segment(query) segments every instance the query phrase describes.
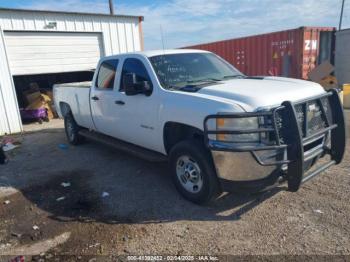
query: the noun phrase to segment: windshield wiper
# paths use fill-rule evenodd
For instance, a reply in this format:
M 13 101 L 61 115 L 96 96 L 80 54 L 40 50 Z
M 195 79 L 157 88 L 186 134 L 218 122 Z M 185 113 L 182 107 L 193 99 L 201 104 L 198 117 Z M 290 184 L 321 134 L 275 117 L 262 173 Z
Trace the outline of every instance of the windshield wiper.
M 176 85 L 168 86 L 169 91 L 170 90 L 187 90 L 192 89 L 196 90 L 201 88 L 198 87 L 204 84 L 212 83 L 216 83 L 223 80 L 212 78 L 206 78 L 208 79 L 192 80 L 188 80 L 186 81 L 187 85 L 183 86 L 174 86 Z
M 200 89 L 198 86 L 199 85 L 190 84 L 189 85 L 181 86 L 170 86 L 169 85 L 168 90 L 175 91 L 185 91 L 194 92 Z
M 192 80 L 188 80 L 185 82 L 190 83 L 200 83 L 204 82 L 202 83 L 209 82 L 217 82 L 222 81 L 221 79 L 211 78 L 205 78 L 207 79 Z
M 180 89 L 184 87 L 174 86 L 168 86 L 167 89 L 172 91 L 176 90 L 174 91 L 178 90 L 182 90 Z
M 223 77 L 225 78 L 223 79 L 236 78 L 245 78 L 245 76 L 243 75 L 227 75 Z

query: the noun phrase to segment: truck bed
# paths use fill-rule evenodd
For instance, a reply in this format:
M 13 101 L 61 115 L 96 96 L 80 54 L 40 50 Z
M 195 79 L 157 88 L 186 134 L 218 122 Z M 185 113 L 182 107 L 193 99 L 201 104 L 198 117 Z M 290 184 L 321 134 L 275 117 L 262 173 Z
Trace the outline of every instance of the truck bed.
M 90 93 L 91 81 L 85 82 L 79 82 L 60 84 L 56 84 L 53 88 L 54 92 L 55 104 L 58 113 L 60 117 L 63 117 L 61 110 L 61 103 L 65 103 L 69 105 L 74 117 L 75 121 L 82 127 L 94 129 L 94 127 L 91 116 L 90 109 Z
M 90 88 L 92 82 L 90 81 L 86 81 L 84 82 L 78 82 L 68 83 L 60 84 L 56 84 L 55 87 L 66 87 L 83 88 Z

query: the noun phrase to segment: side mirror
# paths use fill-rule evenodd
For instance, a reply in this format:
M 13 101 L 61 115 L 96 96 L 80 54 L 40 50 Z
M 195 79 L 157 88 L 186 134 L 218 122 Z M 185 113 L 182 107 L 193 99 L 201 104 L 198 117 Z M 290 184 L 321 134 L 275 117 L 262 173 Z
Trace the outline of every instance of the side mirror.
M 125 94 L 128 96 L 136 95 L 136 94 L 140 93 L 137 87 L 136 74 L 132 73 L 128 73 L 123 75 L 123 87 L 125 91 Z
M 123 75 L 123 87 L 127 96 L 132 96 L 138 94 L 144 94 L 147 96 L 151 95 L 152 91 L 152 85 L 149 81 L 145 81 L 137 82 L 137 78 L 135 73 L 128 73 Z
M 150 96 L 152 94 L 153 86 L 152 88 L 152 83 L 151 83 L 148 81 L 143 81 L 139 83 L 141 87 L 141 92 L 145 94 L 146 96 Z

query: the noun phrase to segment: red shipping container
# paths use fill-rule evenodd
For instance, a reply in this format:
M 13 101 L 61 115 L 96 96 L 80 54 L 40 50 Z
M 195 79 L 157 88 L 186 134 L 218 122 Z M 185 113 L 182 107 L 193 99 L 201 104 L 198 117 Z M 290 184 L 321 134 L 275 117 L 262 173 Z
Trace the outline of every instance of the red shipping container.
M 300 27 L 300 28 L 270 33 L 227 40 L 222 41 L 191 46 L 184 48 L 198 49 L 210 51 L 222 57 L 246 75 L 254 76 L 259 75 L 264 76 L 266 75 L 290 77 L 302 79 L 308 79 L 308 74 L 317 64 L 320 47 L 320 33 L 323 32 L 335 31 L 334 27 Z

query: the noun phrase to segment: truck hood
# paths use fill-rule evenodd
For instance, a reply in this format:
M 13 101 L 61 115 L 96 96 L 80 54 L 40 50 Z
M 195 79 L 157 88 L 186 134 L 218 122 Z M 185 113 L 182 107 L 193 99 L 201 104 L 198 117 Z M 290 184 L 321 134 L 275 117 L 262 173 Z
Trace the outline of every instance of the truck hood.
M 261 78 L 251 78 L 235 79 L 218 83 L 219 84 L 205 87 L 199 90 L 198 93 L 202 94 L 231 100 L 235 103 L 239 104 L 245 111 L 253 111 L 260 108 L 271 107 L 277 106 L 286 101 L 290 101 L 295 102 L 316 96 L 325 93 L 324 89 L 318 84 L 313 82 L 288 78 L 278 77 L 263 77 Z

